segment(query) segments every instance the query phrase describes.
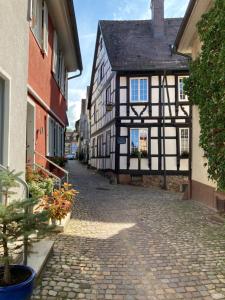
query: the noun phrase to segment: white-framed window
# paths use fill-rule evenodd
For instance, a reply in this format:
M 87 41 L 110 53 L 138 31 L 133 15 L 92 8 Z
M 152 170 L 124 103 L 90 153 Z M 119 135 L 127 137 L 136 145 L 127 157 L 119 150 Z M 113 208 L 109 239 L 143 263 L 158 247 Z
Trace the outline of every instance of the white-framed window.
M 130 102 L 148 102 L 148 78 L 131 78 L 130 81 Z
M 178 79 L 178 90 L 179 96 L 178 94 L 179 100 L 180 101 L 188 101 L 188 97 L 187 96 L 184 92 L 184 80 L 185 78 L 186 80 L 187 76 L 179 76 Z
M 68 94 L 68 78 L 67 71 L 65 66 L 65 62 L 63 54 L 60 48 L 58 37 L 56 31 L 54 31 L 53 44 L 53 50 L 52 67 L 52 71 L 54 75 L 54 77 L 62 93 L 65 97 L 67 100 Z
M 0 80 L 0 164 L 3 164 L 3 148 L 4 144 L 3 140 L 4 126 L 4 100 L 5 86 L 5 82 L 1 77 Z
M 48 124 L 47 145 L 48 145 L 47 156 L 52 157 L 59 156 L 57 157 L 62 157 L 64 154 L 64 127 L 60 125 L 57 121 L 55 121 L 52 117 L 48 116 Z
M 110 156 L 111 148 L 111 131 L 107 131 L 106 134 L 106 149 L 105 153 L 106 151 L 106 156 L 110 157 L 108 156 Z
M 148 155 L 148 129 L 146 128 L 133 128 L 131 129 L 130 130 L 130 153 L 132 156 L 139 157 L 147 157 Z
M 47 55 L 48 51 L 48 8 L 45 0 L 30 0 L 30 10 L 31 28 L 37 41 L 39 45 L 46 55 Z
M 189 128 L 180 128 L 180 154 L 181 156 L 185 156 L 189 154 Z

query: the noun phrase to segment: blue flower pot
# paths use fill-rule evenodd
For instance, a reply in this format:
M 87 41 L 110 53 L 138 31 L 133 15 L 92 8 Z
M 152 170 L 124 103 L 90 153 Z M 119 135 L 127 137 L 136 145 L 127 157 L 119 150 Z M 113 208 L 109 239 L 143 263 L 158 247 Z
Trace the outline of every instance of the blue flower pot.
M 7 286 L 4 287 L 0 286 L 0 300 L 27 300 L 31 297 L 34 285 L 35 275 L 36 275 L 33 269 L 29 267 L 21 265 L 15 265 L 11 266 L 11 270 L 12 270 L 23 273 L 23 272 L 30 273 L 29 277 L 24 281 L 18 284 Z M 2 272 L 4 267 L 0 267 L 0 272 Z

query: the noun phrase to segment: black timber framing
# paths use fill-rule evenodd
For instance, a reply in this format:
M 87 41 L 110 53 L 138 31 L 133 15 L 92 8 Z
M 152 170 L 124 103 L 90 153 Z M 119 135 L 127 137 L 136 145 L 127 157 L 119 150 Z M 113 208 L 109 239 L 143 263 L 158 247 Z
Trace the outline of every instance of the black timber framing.
M 140 72 L 135 73 L 119 72 L 116 77 L 126 77 L 127 82 L 127 86 L 122 86 L 116 85 L 116 90 L 126 89 L 127 95 L 126 103 L 120 103 L 120 101 L 116 101 L 116 105 L 122 106 L 126 106 L 127 116 L 123 116 L 117 115 L 117 126 L 127 128 L 128 132 L 127 147 L 127 154 L 120 154 L 118 148 L 118 157 L 127 157 L 127 169 L 125 170 L 118 169 L 117 173 L 121 174 L 140 175 L 163 175 L 162 164 L 162 148 L 161 144 L 162 140 L 162 128 L 163 124 L 161 96 L 163 72 L 150 72 L 146 73 Z M 171 75 L 175 76 L 175 85 L 168 85 L 166 82 L 166 88 L 175 88 L 175 99 L 165 104 L 165 106 L 175 106 L 175 116 L 170 115 L 165 117 L 165 121 L 171 121 L 171 123 L 165 123 L 165 127 L 175 128 L 176 132 L 176 136 L 166 136 L 166 140 L 176 140 L 176 153 L 164 155 L 167 157 L 177 157 L 177 170 L 173 171 L 167 171 L 167 175 L 181 175 L 188 176 L 190 175 L 191 157 L 191 148 L 190 146 L 189 165 L 189 171 L 180 171 L 180 135 L 179 128 L 189 128 L 190 135 L 189 138 L 191 143 L 191 121 L 192 117 L 190 112 L 190 116 L 178 116 L 179 108 L 181 105 L 190 107 L 190 103 L 186 101 L 179 102 L 178 93 L 178 76 L 188 76 L 188 71 L 179 72 L 175 71 L 166 73 L 167 77 Z M 140 159 L 138 165 L 138 170 L 130 170 L 130 128 L 148 128 L 148 152 L 149 170 L 140 170 Z M 138 103 L 130 103 L 130 77 L 148 77 L 148 93 L 149 97 L 148 102 Z M 148 116 L 130 116 L 130 108 L 136 106 L 146 106 L 146 103 L 148 108 Z M 152 88 L 159 88 L 159 104 L 154 104 L 151 102 L 152 98 Z M 158 140 L 158 155 L 153 155 L 151 152 L 151 140 Z M 151 170 L 151 160 L 153 157 L 158 158 L 158 170 Z M 159 117 L 152 117 L 151 112 L 153 106 L 159 106 Z M 158 137 L 151 137 L 151 128 L 158 128 Z M 159 84 L 153 86 L 151 76 L 158 76 Z M 155 123 L 142 123 L 146 120 L 155 120 Z M 133 122 L 136 120 L 141 120 L 141 123 Z M 185 120 L 181 123 L 175 122 L 179 120 Z M 129 123 L 123 123 L 123 121 L 129 121 Z M 117 84 L 119 84 L 119 80 L 117 80 Z M 118 133 L 118 137 L 120 133 L 119 129 Z

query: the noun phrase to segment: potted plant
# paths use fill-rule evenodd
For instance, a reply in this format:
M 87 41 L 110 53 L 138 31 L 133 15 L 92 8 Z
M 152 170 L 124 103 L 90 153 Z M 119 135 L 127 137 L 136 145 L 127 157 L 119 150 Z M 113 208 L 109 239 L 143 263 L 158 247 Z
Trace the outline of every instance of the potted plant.
M 143 158 L 147 158 L 148 156 L 147 151 L 145 150 L 140 151 L 136 149 L 137 150 L 134 150 L 131 154 L 131 158 L 139 158 L 139 159 Z
M 47 225 L 49 217 L 47 211 L 40 211 L 33 213 L 33 207 L 37 205 L 38 199 L 32 198 L 21 200 L 16 200 L 16 194 L 15 190 L 19 188 L 18 177 L 22 174 L 17 174 L 13 171 L 0 171 L 0 194 L 2 201 L 0 204 L 0 245 L 3 250 L 1 258 L 2 265 L 0 268 L 0 299 L 3 300 L 15 299 L 20 300 L 26 300 L 30 298 L 32 293 L 35 277 L 35 272 L 30 267 L 26 266 L 27 261 L 28 247 L 33 242 L 46 235 L 52 227 Z M 13 256 L 19 249 L 24 250 L 24 261 L 22 265 L 13 265 Z
M 41 209 L 46 210 L 49 212 L 49 217 L 50 217 L 53 224 L 56 224 L 56 220 L 57 221 L 61 222 L 62 219 L 66 217 L 68 213 L 70 213 L 72 209 L 72 205 L 75 197 L 78 193 L 79 192 L 73 189 L 71 184 L 64 183 L 63 187 L 60 189 L 55 189 L 51 195 L 46 195 L 42 198 L 38 207 L 37 206 L 37 210 Z

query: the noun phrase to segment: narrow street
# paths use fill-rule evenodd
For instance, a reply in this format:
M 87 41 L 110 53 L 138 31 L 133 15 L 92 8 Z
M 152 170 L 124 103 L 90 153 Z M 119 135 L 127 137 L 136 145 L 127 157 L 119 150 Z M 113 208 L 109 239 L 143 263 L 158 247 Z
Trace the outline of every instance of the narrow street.
M 112 299 L 117 300 L 174 299 L 225 299 L 225 233 L 224 226 L 216 220 L 213 212 L 191 201 L 182 201 L 179 194 L 163 191 L 156 188 L 147 188 L 117 185 L 109 185 L 108 180 L 82 165 L 76 161 L 70 161 L 69 165 L 71 182 L 79 189 L 80 193 L 74 205 L 73 215 L 66 232 L 57 236 L 53 256 L 49 261 L 42 277 L 42 281 L 35 291 L 33 299 Z

